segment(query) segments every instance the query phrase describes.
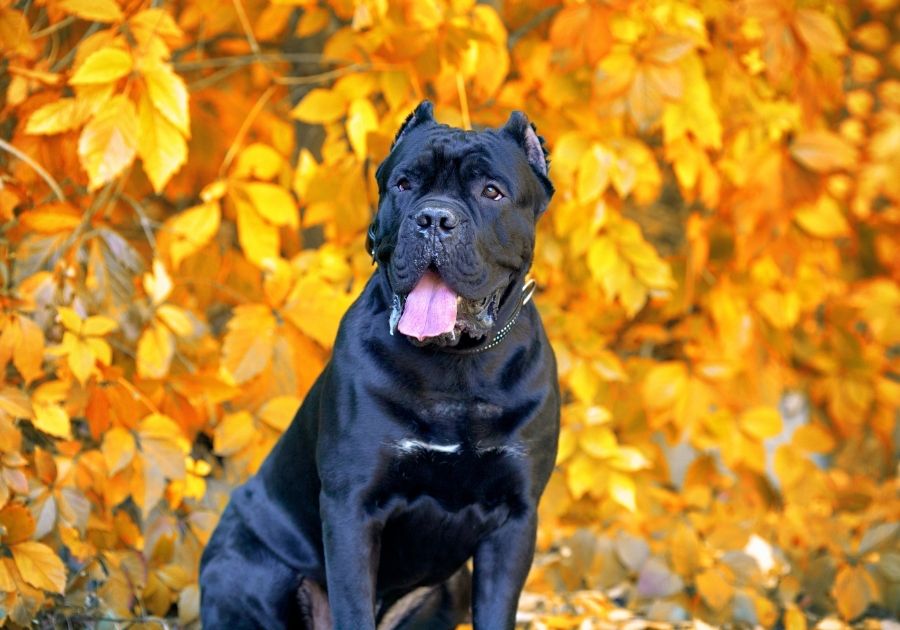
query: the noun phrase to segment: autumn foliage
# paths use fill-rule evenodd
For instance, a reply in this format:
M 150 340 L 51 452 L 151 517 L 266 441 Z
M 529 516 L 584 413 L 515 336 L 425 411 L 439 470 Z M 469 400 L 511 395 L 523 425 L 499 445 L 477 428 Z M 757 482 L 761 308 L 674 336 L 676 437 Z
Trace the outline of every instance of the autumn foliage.
M 25 626 L 34 621 L 171 617 L 187 625 L 198 619 L 198 557 L 233 486 L 257 469 L 327 359 L 338 320 L 373 269 L 362 245 L 376 199 L 373 175 L 403 117 L 424 97 L 434 100 L 439 120 L 455 125 L 501 125 L 513 108 L 526 111 L 548 142 L 557 194 L 540 227 L 535 266 L 536 298 L 557 354 L 565 402 L 558 468 L 542 503 L 539 553 L 521 604 L 523 622 L 544 629 L 631 618 L 803 628 L 900 615 L 900 495 L 897 481 L 900 390 L 900 13 L 897 0 L 610 0 L 476 3 L 472 0 L 181 0 L 0 0 L 0 625 Z

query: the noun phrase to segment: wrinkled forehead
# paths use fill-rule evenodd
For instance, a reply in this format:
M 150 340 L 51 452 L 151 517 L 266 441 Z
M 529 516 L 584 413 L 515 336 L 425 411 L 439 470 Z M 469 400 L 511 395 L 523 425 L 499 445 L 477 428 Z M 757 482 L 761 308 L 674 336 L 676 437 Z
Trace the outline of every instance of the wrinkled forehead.
M 439 125 L 414 130 L 399 144 L 385 161 L 381 170 L 384 176 L 395 168 L 412 169 L 427 169 L 452 167 L 488 171 L 504 170 L 510 168 L 514 168 L 525 161 L 525 157 L 512 140 L 503 136 L 497 130 L 470 131 Z

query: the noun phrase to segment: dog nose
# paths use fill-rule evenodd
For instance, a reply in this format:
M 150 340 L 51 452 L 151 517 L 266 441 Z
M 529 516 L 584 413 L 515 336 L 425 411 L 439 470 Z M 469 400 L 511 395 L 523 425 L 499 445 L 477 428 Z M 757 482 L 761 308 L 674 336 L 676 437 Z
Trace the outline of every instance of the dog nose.
M 437 207 L 425 207 L 415 214 L 414 219 L 419 228 L 420 232 L 425 233 L 433 230 L 437 232 L 439 236 L 448 236 L 459 224 L 459 216 L 447 208 Z

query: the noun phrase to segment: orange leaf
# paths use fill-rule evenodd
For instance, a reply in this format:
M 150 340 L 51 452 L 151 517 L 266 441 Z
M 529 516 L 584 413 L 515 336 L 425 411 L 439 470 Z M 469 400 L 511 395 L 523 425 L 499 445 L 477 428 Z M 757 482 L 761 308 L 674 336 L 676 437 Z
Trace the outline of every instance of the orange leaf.
M 795 23 L 800 36 L 809 49 L 814 52 L 823 52 L 831 54 L 842 54 L 848 51 L 844 37 L 832 19 L 820 11 L 802 8 L 797 11 Z
M 878 599 L 879 590 L 877 585 L 867 570 L 862 566 L 854 566 L 846 565 L 838 571 L 832 591 L 836 601 L 838 610 L 843 618 L 849 621 L 858 617 L 864 613 L 870 604 Z
M 835 170 L 850 168 L 856 164 L 859 158 L 858 151 L 839 135 L 823 129 L 799 133 L 790 147 L 791 153 L 795 159 L 805 166 L 817 172 L 829 172 Z
M 60 0 L 57 4 L 58 7 L 67 12 L 89 21 L 104 22 L 112 22 L 122 20 L 124 16 L 118 5 L 112 0 Z
M 287 429 L 298 409 L 301 401 L 296 396 L 277 396 L 269 401 L 259 410 L 258 415 L 262 421 L 278 431 L 283 431 Z
M 35 528 L 35 520 L 30 510 L 22 504 L 16 503 L 10 503 L 0 511 L 0 528 L 2 528 L 2 542 L 6 545 L 14 545 L 27 540 L 34 534 Z
M 734 587 L 727 578 L 723 569 L 707 569 L 696 576 L 695 580 L 698 592 L 705 602 L 712 608 L 716 610 L 722 610 L 731 600 L 734 594 Z
M 26 58 L 31 59 L 36 55 L 36 49 L 32 39 L 28 22 L 21 11 L 4 6 L 0 8 L 0 51 L 8 51 L 21 55 Z

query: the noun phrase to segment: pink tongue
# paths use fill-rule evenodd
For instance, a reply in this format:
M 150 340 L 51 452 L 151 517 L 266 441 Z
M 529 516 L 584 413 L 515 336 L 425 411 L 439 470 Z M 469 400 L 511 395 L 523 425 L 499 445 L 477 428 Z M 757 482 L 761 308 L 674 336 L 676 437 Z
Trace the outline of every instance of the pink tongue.
M 450 287 L 446 285 L 436 273 L 428 270 L 407 297 L 401 318 L 398 323 L 398 330 L 405 335 L 415 337 L 420 341 L 427 337 L 432 337 L 453 331 L 457 316 L 457 295 Z

